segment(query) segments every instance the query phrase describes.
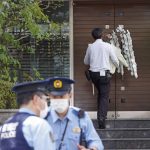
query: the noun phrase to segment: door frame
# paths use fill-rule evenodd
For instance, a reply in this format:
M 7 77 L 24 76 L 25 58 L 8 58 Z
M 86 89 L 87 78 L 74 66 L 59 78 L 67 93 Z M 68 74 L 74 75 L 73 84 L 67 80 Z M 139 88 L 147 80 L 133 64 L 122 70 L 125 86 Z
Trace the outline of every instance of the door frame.
M 74 58 L 73 53 L 74 49 L 73 44 L 74 46 L 73 30 L 73 0 L 69 0 L 69 28 L 70 28 L 69 32 L 70 42 L 69 40 L 70 50 L 70 78 L 73 79 L 74 79 L 74 64 L 73 61 L 74 63 Z M 73 95 L 72 93 L 72 99 L 70 101 L 70 105 L 73 106 L 74 106 L 74 87 L 72 87 L 72 91 Z
M 150 111 L 108 111 L 108 113 L 107 118 L 110 119 L 142 119 L 140 118 L 145 119 L 150 119 Z M 70 78 L 73 78 L 74 80 L 74 58 L 73 60 L 74 56 L 73 57 L 74 50 L 74 37 L 73 32 L 74 34 L 73 28 L 74 30 L 73 25 L 73 7 L 74 3 L 73 0 L 70 0 L 69 3 L 69 12 L 70 12 L 69 16 L 70 32 Z M 97 111 L 87 111 L 89 115 L 92 119 L 97 119 Z M 74 106 L 74 87 L 73 89 L 73 96 L 71 100 L 71 105 Z

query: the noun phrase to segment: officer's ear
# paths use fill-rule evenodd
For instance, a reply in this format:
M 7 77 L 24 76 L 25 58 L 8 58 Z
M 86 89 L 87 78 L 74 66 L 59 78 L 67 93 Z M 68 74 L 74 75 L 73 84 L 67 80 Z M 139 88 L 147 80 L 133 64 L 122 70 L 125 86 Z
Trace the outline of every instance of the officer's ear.
M 38 95 L 34 94 L 33 93 L 32 99 L 35 100 L 38 98 Z
M 40 97 L 37 95 L 33 95 L 32 97 L 32 101 L 35 106 L 39 101 Z

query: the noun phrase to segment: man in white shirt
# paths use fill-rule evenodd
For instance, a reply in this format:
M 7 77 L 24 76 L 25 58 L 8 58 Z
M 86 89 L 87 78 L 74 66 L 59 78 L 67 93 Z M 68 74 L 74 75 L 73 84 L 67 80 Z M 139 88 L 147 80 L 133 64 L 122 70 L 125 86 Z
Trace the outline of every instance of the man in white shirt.
M 84 60 L 84 64 L 87 65 L 89 65 L 89 70 L 91 79 L 98 91 L 97 104 L 97 117 L 99 125 L 99 128 L 105 129 L 105 120 L 107 117 L 108 105 L 109 99 L 110 81 L 111 77 L 110 70 L 110 59 L 117 68 L 119 66 L 119 62 L 112 47 L 109 43 L 103 42 L 101 38 L 103 29 L 99 28 L 96 28 L 92 30 L 92 36 L 94 39 L 96 41 L 88 46 Z

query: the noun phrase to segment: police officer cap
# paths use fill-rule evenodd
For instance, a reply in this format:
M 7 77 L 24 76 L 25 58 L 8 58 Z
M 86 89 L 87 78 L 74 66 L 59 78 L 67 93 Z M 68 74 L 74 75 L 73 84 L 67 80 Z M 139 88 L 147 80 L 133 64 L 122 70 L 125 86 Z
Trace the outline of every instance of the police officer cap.
M 49 81 L 48 90 L 50 93 L 51 94 L 56 96 L 60 96 L 70 92 L 71 88 L 71 84 L 75 83 L 75 81 L 68 78 L 62 77 L 53 77 L 55 78 L 50 78 Z
M 38 80 L 40 81 L 35 81 L 20 83 L 15 85 L 12 89 L 12 91 L 16 93 L 17 95 L 36 92 L 40 91 L 38 92 L 42 92 L 46 94 L 47 94 L 46 84 L 48 84 L 48 81 L 46 80 L 41 81 L 43 80 Z

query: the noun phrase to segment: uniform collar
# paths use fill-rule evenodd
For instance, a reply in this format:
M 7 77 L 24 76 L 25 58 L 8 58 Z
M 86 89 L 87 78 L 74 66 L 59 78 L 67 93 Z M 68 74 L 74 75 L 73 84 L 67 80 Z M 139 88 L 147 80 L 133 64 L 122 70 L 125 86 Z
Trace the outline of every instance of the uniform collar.
M 62 120 L 55 111 L 56 110 L 51 110 L 51 114 L 53 123 L 54 123 L 58 120 Z M 70 109 L 70 106 L 66 115 L 63 119 L 63 120 L 68 119 L 71 121 L 73 120 L 73 116 L 72 109 Z
M 36 115 L 34 112 L 27 108 L 23 108 L 25 107 L 21 108 L 20 107 L 19 112 L 23 112 L 31 114 Z
M 102 42 L 102 39 L 98 39 L 94 42 L 99 42 L 97 41 Z

